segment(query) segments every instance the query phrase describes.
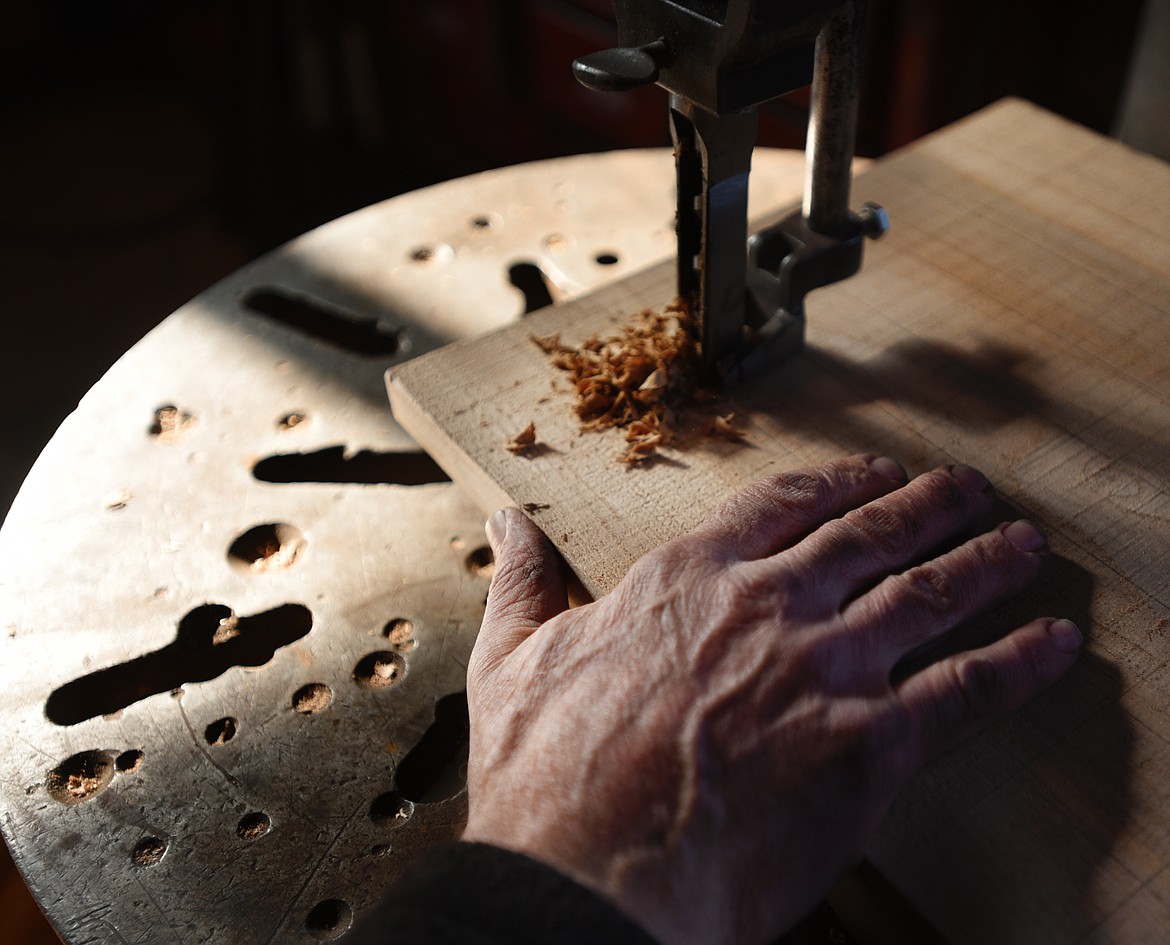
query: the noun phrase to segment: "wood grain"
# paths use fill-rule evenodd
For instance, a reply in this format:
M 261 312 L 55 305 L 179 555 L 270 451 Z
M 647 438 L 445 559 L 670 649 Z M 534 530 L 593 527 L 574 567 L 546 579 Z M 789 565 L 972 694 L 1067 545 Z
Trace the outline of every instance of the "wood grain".
M 390 392 L 396 417 L 485 508 L 526 504 L 592 593 L 606 593 L 643 552 L 689 528 L 732 491 L 768 472 L 868 450 L 895 455 L 914 471 L 961 460 L 986 470 L 1015 514 L 1023 511 L 1047 530 L 1056 554 L 1036 589 L 966 632 L 968 644 L 1042 613 L 1066 614 L 1088 629 L 1090 646 L 1071 676 L 1032 705 L 927 767 L 894 805 L 869 853 L 879 867 L 953 943 L 1160 941 L 1170 923 L 1170 607 L 1170 167 L 1019 101 L 1008 100 L 879 162 L 855 182 L 855 201 L 876 200 L 890 209 L 895 229 L 868 252 L 862 274 L 809 297 L 808 348 L 794 361 L 724 398 L 749 438 L 743 446 L 713 440 L 633 470 L 614 461 L 622 442 L 617 432 L 579 434 L 562 381 L 529 335 L 559 332 L 568 341 L 611 330 L 645 305 L 662 306 L 672 296 L 673 270 L 663 265 L 479 340 L 456 344 L 395 369 Z M 509 454 L 504 443 L 533 421 L 543 448 L 527 459 Z

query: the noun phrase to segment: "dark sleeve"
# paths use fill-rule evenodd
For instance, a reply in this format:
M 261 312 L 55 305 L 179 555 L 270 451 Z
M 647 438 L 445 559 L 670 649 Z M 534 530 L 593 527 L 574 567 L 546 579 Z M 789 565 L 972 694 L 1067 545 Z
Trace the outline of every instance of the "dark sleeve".
M 388 892 L 387 896 L 343 939 L 349 945 L 523 945 L 656 945 L 655 941 L 605 899 L 548 866 L 523 855 L 482 844 L 452 843 L 426 852 Z

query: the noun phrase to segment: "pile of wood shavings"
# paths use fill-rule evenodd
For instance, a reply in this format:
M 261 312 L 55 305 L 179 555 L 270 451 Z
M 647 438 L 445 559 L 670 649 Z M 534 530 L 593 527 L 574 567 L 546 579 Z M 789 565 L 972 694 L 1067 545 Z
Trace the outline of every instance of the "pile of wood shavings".
M 563 344 L 559 335 L 531 338 L 536 345 L 551 356 L 554 365 L 568 374 L 575 387 L 575 411 L 582 423 L 582 432 L 622 427 L 625 432 L 626 447 L 617 460 L 633 466 L 655 456 L 659 448 L 672 442 L 683 425 L 682 416 L 694 398 L 699 358 L 693 322 L 684 301 L 677 299 L 660 312 L 645 308 L 615 335 L 603 338 L 593 334 L 575 347 Z M 706 430 L 733 441 L 743 438 L 730 424 L 731 416 L 708 422 Z

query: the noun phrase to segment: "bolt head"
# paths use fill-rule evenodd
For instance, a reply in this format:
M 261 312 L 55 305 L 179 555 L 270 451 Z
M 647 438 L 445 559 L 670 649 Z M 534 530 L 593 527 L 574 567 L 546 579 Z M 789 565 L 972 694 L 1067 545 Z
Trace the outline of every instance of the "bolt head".
M 890 228 L 890 220 L 888 212 L 881 206 L 875 203 L 867 202 L 861 208 L 858 215 L 861 219 L 863 230 L 866 236 L 872 239 L 877 239 L 884 235 Z

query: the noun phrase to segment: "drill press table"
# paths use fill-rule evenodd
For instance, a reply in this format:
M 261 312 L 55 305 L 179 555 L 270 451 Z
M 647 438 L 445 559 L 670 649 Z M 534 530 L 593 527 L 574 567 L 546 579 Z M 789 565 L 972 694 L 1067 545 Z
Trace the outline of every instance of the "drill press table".
M 455 834 L 465 811 L 458 776 L 460 690 L 491 573 L 479 509 L 440 473 L 389 415 L 382 378 L 385 368 L 439 345 L 507 324 L 541 301 L 570 299 L 673 253 L 673 160 L 666 150 L 571 158 L 491 172 L 395 198 L 312 232 L 224 280 L 169 317 L 110 370 L 61 428 L 33 468 L 0 533 L 0 805 L 4 837 L 40 904 L 68 945 L 120 942 L 313 942 L 338 938 L 419 847 Z M 752 184 L 760 210 L 787 204 L 799 194 L 804 162 L 798 153 L 760 151 Z M 400 767 L 429 729 L 435 731 L 412 771 Z

